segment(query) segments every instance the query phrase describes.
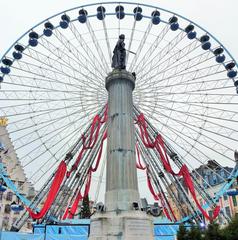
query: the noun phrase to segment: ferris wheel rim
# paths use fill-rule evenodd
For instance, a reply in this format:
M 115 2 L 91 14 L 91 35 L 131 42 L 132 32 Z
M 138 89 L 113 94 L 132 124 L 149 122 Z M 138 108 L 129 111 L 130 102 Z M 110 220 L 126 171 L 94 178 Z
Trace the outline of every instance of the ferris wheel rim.
M 132 5 L 136 5 L 135 3 L 127 2 L 101 2 L 103 3 L 98 4 L 100 3 L 94 3 L 80 6 L 73 8 L 70 9 L 63 12 L 58 13 L 49 18 L 46 19 L 48 20 L 63 13 L 77 9 L 78 9 L 82 7 L 92 6 L 106 4 L 116 3 L 123 4 L 123 3 Z M 176 15 L 181 17 L 188 21 L 188 19 L 184 17 L 170 11 L 166 10 L 162 8 L 157 8 L 167 12 L 171 13 L 176 14 Z M 28 33 L 37 26 L 38 26 L 45 22 L 47 20 L 43 20 L 43 21 L 39 23 L 34 27 L 31 29 L 27 31 L 28 32 L 24 34 L 26 35 Z M 150 7 L 155 8 L 155 6 L 143 4 L 138 4 L 141 6 L 146 6 Z M 90 17 L 94 17 L 97 15 L 90 15 L 92 16 L 88 16 Z M 70 21 L 76 21 L 74 20 L 76 19 L 72 20 Z M 129 14 L 127 15 L 131 15 L 133 14 Z M 115 13 L 112 14 L 115 15 Z M 59 27 L 59 26 L 60 25 L 56 26 Z M 44 34 L 40 35 L 43 36 L 43 35 Z M 166 23 L 168 22 L 163 22 Z M 179 29 L 182 30 L 184 29 Z M 149 16 L 148 18 L 150 18 Z
M 2 56 L 0 60 L 0 63 L 4 58 L 17 43 L 31 31 L 35 28 L 39 26 L 49 20 L 67 12 L 68 12 L 81 8 L 85 7 L 101 5 L 106 4 L 104 5 L 113 4 L 124 4 L 141 6 L 158 9 L 163 11 L 177 16 L 189 22 L 197 27 L 202 30 L 215 40 L 226 52 L 231 59 L 231 60 L 235 62 L 236 67 L 238 68 L 238 63 L 227 48 L 211 33 L 205 29 L 205 28 L 193 21 L 187 18 L 182 15 L 172 11 L 153 5 L 140 3 L 124 1 L 117 2 L 117 1 L 104 1 L 100 2 L 81 5 L 76 7 L 70 8 L 64 11 L 54 14 L 50 17 L 43 20 L 36 24 L 31 28 L 24 33 L 14 42 L 12 44 Z M 163 22 L 168 24 L 168 22 L 161 20 Z M 128 14 L 124 13 L 127 15 L 134 15 L 132 14 Z M 105 15 L 109 15 L 106 12 Z M 90 16 L 93 17 L 97 15 L 95 15 Z M 148 16 L 147 16 L 147 18 L 152 18 Z M 74 20 L 70 20 L 70 22 L 72 21 L 76 21 Z M 183 31 L 185 30 L 183 29 L 179 29 Z M 116 13 L 112 14 L 115 15 L 115 14 Z M 56 26 L 59 27 L 59 26 L 60 25 Z
M 103 2 L 101 3 L 95 3 L 78 6 L 74 8 L 69 9 L 65 11 L 63 11 L 52 16 L 51 17 L 44 20 L 39 23 L 22 35 L 23 36 L 24 36 L 38 26 L 51 19 L 58 16 L 63 13 L 64 13 L 77 9 L 84 7 L 107 4 L 112 4 L 110 3 L 119 4 L 127 4 L 141 6 L 145 6 L 147 7 L 159 9 L 166 12 L 173 14 L 186 20 L 203 30 L 207 32 L 206 30 L 201 27 L 197 24 L 182 16 L 171 11 L 161 8 L 150 5 L 144 4 L 138 4 L 130 2 Z M 14 44 L 18 42 L 22 37 L 21 37 L 8 49 L 10 50 Z M 115 15 L 115 13 L 106 13 L 106 15 Z M 133 14 L 129 13 L 124 13 L 127 15 L 133 16 Z M 168 22 L 162 20 L 160 20 L 166 24 L 168 24 Z M 76 19 L 73 19 L 69 21 L 72 22 L 76 21 Z M 87 17 L 94 17 L 97 15 L 91 15 Z M 146 16 L 143 17 L 147 18 L 151 18 L 152 17 Z M 182 31 L 184 31 L 184 29 L 180 28 L 178 28 Z M 213 38 L 214 38 L 210 33 L 208 34 Z M 220 43 L 219 41 L 215 39 L 216 41 L 216 42 Z M 60 26 L 58 25 L 57 25 L 56 29 Z M 44 35 L 42 34 L 39 36 L 41 37 Z M 220 46 L 223 46 L 221 43 Z M 226 51 L 226 48 L 223 49 Z M 209 51 L 212 51 L 210 48 Z M 196 40 L 198 40 L 197 37 Z M 27 48 L 29 46 L 28 44 Z M 224 66 L 224 63 L 223 64 Z

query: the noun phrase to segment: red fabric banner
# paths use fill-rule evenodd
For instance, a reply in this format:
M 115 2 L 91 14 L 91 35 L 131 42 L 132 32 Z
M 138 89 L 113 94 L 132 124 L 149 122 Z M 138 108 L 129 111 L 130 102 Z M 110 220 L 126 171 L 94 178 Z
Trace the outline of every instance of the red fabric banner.
M 210 217 L 202 207 L 197 199 L 195 190 L 193 182 L 191 176 L 187 167 L 185 164 L 182 165 L 178 173 L 175 173 L 172 168 L 170 164 L 169 160 L 164 143 L 162 136 L 159 133 L 156 137 L 154 141 L 152 141 L 148 133 L 147 129 L 147 125 L 143 114 L 140 114 L 137 118 L 136 122 L 140 128 L 140 132 L 143 143 L 147 148 L 156 148 L 160 156 L 160 158 L 164 167 L 167 172 L 175 176 L 182 176 L 184 180 L 185 184 L 189 190 L 198 208 L 202 213 L 204 217 L 211 221 L 215 219 L 219 214 L 220 210 L 220 206 L 216 206 L 213 211 L 213 216 L 211 219 Z M 151 187 L 148 184 L 149 188 Z
M 159 199 L 158 195 L 160 194 L 156 194 L 152 186 L 150 178 L 148 173 L 148 169 L 146 172 L 147 180 L 147 184 L 151 193 L 156 201 L 160 200 Z
M 68 209 L 68 218 L 71 219 L 73 218 L 78 208 L 79 202 L 83 199 L 83 195 L 82 197 L 80 190 L 73 204 L 71 209 Z
M 52 183 L 50 190 L 48 194 L 45 202 L 44 205 L 39 213 L 35 213 L 29 208 L 27 208 L 28 211 L 30 215 L 33 219 L 39 219 L 45 216 L 45 215 L 51 206 L 54 201 L 56 196 L 58 192 L 62 182 L 64 179 L 66 173 L 67 167 L 65 162 L 63 161 L 62 161 L 59 166 Z
M 79 203 L 83 198 L 82 194 L 81 196 L 81 191 L 78 191 L 78 188 L 76 191 L 76 198 L 72 206 L 73 207 L 67 207 L 67 208 L 62 218 L 64 221 L 67 217 L 68 218 L 72 219 L 77 210 Z
M 108 121 L 108 104 L 106 104 L 105 110 L 104 112 L 102 120 L 99 115 L 96 115 L 93 120 L 90 130 L 90 136 L 89 134 L 88 144 L 86 145 L 87 140 L 87 136 L 82 135 L 83 146 L 75 162 L 71 168 L 67 173 L 67 177 L 70 177 L 71 173 L 76 170 L 82 158 L 85 151 L 93 148 L 98 139 L 100 129 L 102 124 Z M 88 195 L 90 189 L 91 183 L 92 172 L 95 172 L 98 168 L 100 162 L 103 149 L 103 145 L 104 141 L 107 137 L 107 132 L 105 132 L 102 139 L 99 151 L 96 162 L 95 167 L 91 166 L 88 173 L 87 181 L 85 187 L 84 194 L 82 197 L 81 192 L 82 191 L 79 191 L 76 198 L 75 199 L 71 209 L 68 206 L 67 208 L 62 218 L 62 219 L 66 219 L 68 217 L 72 219 L 77 209 L 79 203 L 81 199 L 82 199 Z
M 108 104 L 106 104 L 103 118 L 101 121 L 101 123 L 103 123 L 107 122 L 108 118 Z
M 140 154 L 138 147 L 138 144 L 136 144 L 136 148 L 137 158 L 138 162 L 136 163 L 136 167 L 141 170 L 145 170 L 146 168 L 146 164 L 143 168 L 141 161 Z
M 90 189 L 91 183 L 92 171 L 89 171 L 88 174 L 86 183 L 85 185 L 84 194 L 82 197 L 81 190 L 76 189 L 76 197 L 73 203 L 72 207 L 68 206 L 62 218 L 63 220 L 67 218 L 72 219 L 74 216 L 77 210 L 79 203 L 82 199 L 88 195 Z
M 153 187 L 150 179 L 148 170 L 146 171 L 147 179 L 147 184 L 150 191 L 156 201 L 159 201 L 159 199 L 163 208 L 163 211 L 166 217 L 171 221 L 172 221 L 172 219 L 169 213 L 167 208 L 166 207 L 165 202 L 163 198 L 163 195 L 160 193 L 158 193 L 156 194 Z M 168 206 L 172 215 L 173 215 L 174 220 L 177 221 L 177 220 L 169 203 L 167 203 Z
M 87 179 L 84 192 L 83 198 L 87 196 L 89 192 L 91 184 L 92 174 L 92 172 L 93 171 L 89 170 Z
M 105 132 L 102 139 L 99 151 L 97 158 L 95 167 L 91 166 L 89 170 L 88 175 L 87 181 L 85 187 L 84 194 L 82 197 L 80 190 L 75 200 L 71 209 L 67 208 L 63 217 L 63 219 L 69 218 L 73 218 L 74 215 L 77 209 L 77 207 L 79 203 L 79 201 L 88 195 L 90 189 L 91 181 L 92 172 L 95 172 L 98 168 L 100 161 L 103 149 L 103 145 L 104 141 L 107 137 L 107 132 Z
M 173 221 L 166 207 L 163 207 L 163 211 L 165 216 L 172 222 L 173 222 Z
M 177 221 L 177 219 L 173 211 L 169 202 L 167 202 L 167 204 L 171 214 L 172 214 L 174 221 Z M 166 197 L 162 195 L 164 194 L 160 194 L 161 196 L 160 195 L 161 199 L 161 202 L 163 206 L 165 206 L 165 202 L 164 197 Z M 168 218 L 167 214 L 168 215 L 169 215 L 170 222 L 171 220 L 172 222 L 171 216 L 170 216 L 168 211 L 166 207 L 164 207 L 164 208 L 166 212 L 167 213 L 165 213 Z
M 67 207 L 64 214 L 62 218 L 62 220 L 65 220 L 67 217 L 69 213 L 70 208 L 68 207 Z
M 98 138 L 99 133 L 101 125 L 101 119 L 99 115 L 96 115 L 93 120 L 91 127 L 91 130 L 88 143 L 87 147 L 86 145 L 86 141 L 87 137 L 83 135 L 82 137 L 83 143 L 83 148 L 88 149 L 92 149 L 95 144 Z
M 97 171 L 101 158 L 103 149 L 104 141 L 107 137 L 107 132 L 105 132 L 102 139 L 100 146 L 99 152 L 97 158 L 95 167 L 91 166 L 90 170 L 93 172 Z
M 74 164 L 73 164 L 71 168 L 67 173 L 67 178 L 69 178 L 72 172 L 76 170 L 77 170 L 77 168 L 82 158 L 83 154 L 86 149 L 83 147 L 78 155 L 76 160 Z
M 90 133 L 87 146 L 86 145 L 87 140 L 87 136 L 82 135 L 83 146 L 75 162 L 71 168 L 70 171 L 67 172 L 67 177 L 70 177 L 71 173 L 76 170 L 82 158 L 85 151 L 85 150 L 93 148 L 98 139 L 100 129 L 102 124 L 106 122 L 108 118 L 108 104 L 106 104 L 105 109 L 102 120 L 99 115 L 96 115 L 93 120 L 91 125 L 90 132 Z

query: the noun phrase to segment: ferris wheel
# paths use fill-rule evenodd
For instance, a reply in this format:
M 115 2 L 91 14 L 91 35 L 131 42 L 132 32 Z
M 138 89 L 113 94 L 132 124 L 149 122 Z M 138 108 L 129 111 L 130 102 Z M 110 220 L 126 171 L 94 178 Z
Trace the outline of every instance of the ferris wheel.
M 29 180 L 33 183 L 38 192 L 32 203 L 23 202 L 32 212 L 44 201 L 50 190 L 60 193 L 45 211 L 57 218 L 71 217 L 62 208 L 78 201 L 82 196 L 81 189 L 84 188 L 84 196 L 90 191 L 91 180 L 99 187 L 103 180 L 105 165 L 104 158 L 103 143 L 106 138 L 107 118 L 107 92 L 105 88 L 105 79 L 111 68 L 113 48 L 120 34 L 124 34 L 127 51 L 126 63 L 128 71 L 133 72 L 136 77 L 134 96 L 134 116 L 136 132 L 138 164 L 139 171 L 145 170 L 138 184 L 144 189 L 146 181 L 152 194 L 160 203 L 162 208 L 166 209 L 165 214 L 171 221 L 177 221 L 170 208 L 168 199 L 172 198 L 179 207 L 180 201 L 169 189 L 170 184 L 177 184 L 185 202 L 187 201 L 188 211 L 182 213 L 182 221 L 198 215 L 198 212 L 206 214 L 202 204 L 198 203 L 195 195 L 200 194 L 209 208 L 216 209 L 218 200 L 233 183 L 238 175 L 238 171 L 234 157 L 234 151 L 237 147 L 238 135 L 237 131 L 238 127 L 237 95 L 238 89 L 237 64 L 230 53 L 214 36 L 194 22 L 178 14 L 155 6 L 125 2 L 107 2 L 84 5 L 64 11 L 46 19 L 33 27 L 14 42 L 1 59 L 0 92 L 0 115 L 8 118 L 8 130 L 17 154 Z M 220 169 L 229 175 L 229 181 L 224 177 L 225 184 L 214 197 L 196 180 L 200 174 L 197 170 L 202 164 L 212 173 L 219 175 L 209 164 L 212 159 Z M 181 177 L 185 178 L 185 183 L 193 185 L 190 191 L 194 199 L 190 200 L 183 185 L 180 181 Z M 57 189 L 52 190 L 55 175 L 62 179 Z M 26 212 L 16 224 L 16 227 L 21 225 L 29 216 Z M 231 172 L 227 172 L 225 165 L 235 169 Z M 187 170 L 178 174 L 185 165 Z M 160 148 L 155 150 L 155 143 L 159 144 Z M 66 176 L 60 176 L 59 168 Z M 209 185 L 208 181 L 202 177 L 202 181 Z M 43 214 L 41 218 L 50 217 Z

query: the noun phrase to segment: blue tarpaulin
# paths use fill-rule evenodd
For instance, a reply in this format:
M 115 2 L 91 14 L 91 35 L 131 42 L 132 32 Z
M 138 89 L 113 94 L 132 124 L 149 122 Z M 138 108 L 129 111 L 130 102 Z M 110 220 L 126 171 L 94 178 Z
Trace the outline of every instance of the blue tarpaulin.
M 40 224 L 34 226 L 34 233 L 32 234 L 16 232 L 0 232 L 0 240 L 86 240 L 88 239 L 89 229 L 90 224 L 64 225 L 46 225 Z
M 0 240 L 77 240 L 87 240 L 90 230 L 90 220 L 80 221 L 76 222 L 65 223 L 56 225 L 44 225 L 42 224 L 34 225 L 34 232 L 33 234 L 10 232 L 0 232 Z M 174 224 L 164 219 L 160 219 L 154 222 L 154 232 L 155 240 L 174 240 L 178 230 L 179 226 L 178 224 Z
M 160 237 L 155 237 L 154 240 L 175 240 L 176 239 L 175 236 L 158 236 Z
M 176 235 L 177 232 L 179 227 L 178 225 L 155 225 L 154 230 L 154 234 L 155 236 L 168 235 Z
M 87 240 L 88 238 L 88 236 L 71 235 L 53 234 L 29 234 L 25 233 L 7 232 L 0 232 L 0 239 L 3 240 Z
M 0 232 L 0 239 L 3 240 L 77 240 L 88 240 L 88 238 L 87 236 L 69 235 L 49 234 L 28 234 L 24 233 L 8 232 Z M 173 240 L 175 239 L 175 235 L 169 236 L 161 235 L 163 236 L 155 236 L 154 240 Z
M 0 239 L 3 240 L 45 240 L 44 235 L 45 234 L 32 234 L 24 233 L 8 232 L 0 232 Z
M 85 226 L 77 225 L 75 226 L 71 225 L 67 226 L 55 225 L 50 225 L 46 227 L 46 232 L 47 236 L 49 234 L 69 235 L 87 236 L 88 236 L 89 228 L 89 226 Z

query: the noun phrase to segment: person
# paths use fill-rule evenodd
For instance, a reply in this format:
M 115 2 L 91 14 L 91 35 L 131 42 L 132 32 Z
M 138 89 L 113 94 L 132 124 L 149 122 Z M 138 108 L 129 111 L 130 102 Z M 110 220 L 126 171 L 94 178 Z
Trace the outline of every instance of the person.
M 119 36 L 119 40 L 118 40 L 116 45 L 113 51 L 112 64 L 112 68 L 117 69 L 124 69 L 126 68 L 125 64 L 126 58 L 126 53 L 124 39 L 125 41 L 125 36 L 126 35 L 122 34 Z

